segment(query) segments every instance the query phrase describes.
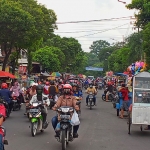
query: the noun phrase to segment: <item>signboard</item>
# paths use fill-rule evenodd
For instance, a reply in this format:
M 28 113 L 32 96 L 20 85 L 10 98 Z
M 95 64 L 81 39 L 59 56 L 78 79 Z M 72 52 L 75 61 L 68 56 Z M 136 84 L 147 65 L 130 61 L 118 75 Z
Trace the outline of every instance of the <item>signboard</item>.
M 103 71 L 103 68 L 91 67 L 87 67 L 84 69 L 88 70 L 95 71 Z

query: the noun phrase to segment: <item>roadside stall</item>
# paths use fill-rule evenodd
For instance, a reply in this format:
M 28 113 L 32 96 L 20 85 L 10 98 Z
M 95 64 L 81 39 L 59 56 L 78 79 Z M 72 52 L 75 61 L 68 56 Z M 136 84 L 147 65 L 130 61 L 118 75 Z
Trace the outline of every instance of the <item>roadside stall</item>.
M 142 132 L 143 128 L 142 125 L 150 125 L 150 73 L 148 72 L 141 72 L 133 77 L 133 98 L 132 105 L 130 107 L 128 122 L 128 134 L 130 134 L 131 127 L 131 123 L 133 125 L 140 125 L 140 129 Z

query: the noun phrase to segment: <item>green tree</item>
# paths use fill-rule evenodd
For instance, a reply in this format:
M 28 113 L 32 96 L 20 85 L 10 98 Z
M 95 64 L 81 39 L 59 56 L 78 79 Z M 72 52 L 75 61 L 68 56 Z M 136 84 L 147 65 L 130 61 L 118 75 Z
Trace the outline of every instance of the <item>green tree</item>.
M 130 50 L 129 48 L 125 47 L 122 48 L 117 50 L 112 53 L 108 58 L 108 63 L 109 69 L 114 71 L 117 72 L 124 72 L 124 71 L 130 64 L 131 63 L 127 60 L 129 59 L 128 57 Z
M 128 5 L 127 6 L 128 9 L 134 9 L 139 10 L 139 13 L 137 14 L 135 14 L 135 16 L 137 19 L 136 24 L 138 27 L 142 27 L 142 28 L 147 24 L 148 24 L 149 21 L 150 23 L 150 1 L 148 0 L 132 0 L 132 3 Z
M 0 0 L 0 29 L 1 33 L 0 40 L 0 44 L 2 48 L 2 50 L 5 54 L 5 57 L 3 63 L 2 70 L 5 70 L 6 64 L 11 53 L 13 48 L 18 47 L 20 47 L 20 43 L 23 43 L 22 39 L 24 39 L 30 34 L 28 34 L 31 29 L 34 33 L 35 29 L 34 24 L 34 20 L 32 16 L 27 12 L 21 9 L 21 7 L 17 2 L 13 2 L 8 0 Z
M 98 56 L 100 51 L 105 48 L 109 47 L 110 45 L 111 44 L 106 41 L 102 40 L 97 40 L 99 41 L 94 41 L 92 45 L 90 47 L 91 53 L 93 53 L 97 55 Z
M 49 72 L 54 71 L 59 71 L 60 69 L 60 65 L 59 56 L 56 54 L 52 52 L 57 51 L 59 51 L 59 49 L 55 47 L 45 47 L 43 48 L 42 48 L 38 50 L 35 52 L 34 52 L 33 56 L 33 60 L 39 62 L 42 66 L 44 68 L 48 70 Z

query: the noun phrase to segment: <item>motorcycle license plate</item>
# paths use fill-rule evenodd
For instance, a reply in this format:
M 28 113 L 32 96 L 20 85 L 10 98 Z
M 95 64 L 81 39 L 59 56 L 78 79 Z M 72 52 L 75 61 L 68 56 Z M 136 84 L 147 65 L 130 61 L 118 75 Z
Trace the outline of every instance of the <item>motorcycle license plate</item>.
M 31 114 L 33 112 L 38 112 L 38 109 L 30 109 Z
M 70 119 L 70 115 L 60 115 L 61 119 Z
M 17 100 L 13 100 L 13 102 L 17 102 Z
M 94 98 L 92 97 L 94 96 L 89 96 L 90 99 Z

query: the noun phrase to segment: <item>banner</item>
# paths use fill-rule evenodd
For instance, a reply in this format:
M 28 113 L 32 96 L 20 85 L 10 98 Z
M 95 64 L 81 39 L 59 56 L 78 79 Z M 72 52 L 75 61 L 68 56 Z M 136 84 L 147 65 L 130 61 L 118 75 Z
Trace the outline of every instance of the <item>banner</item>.
M 85 70 L 98 71 L 103 71 L 103 68 L 91 67 L 86 67 Z

